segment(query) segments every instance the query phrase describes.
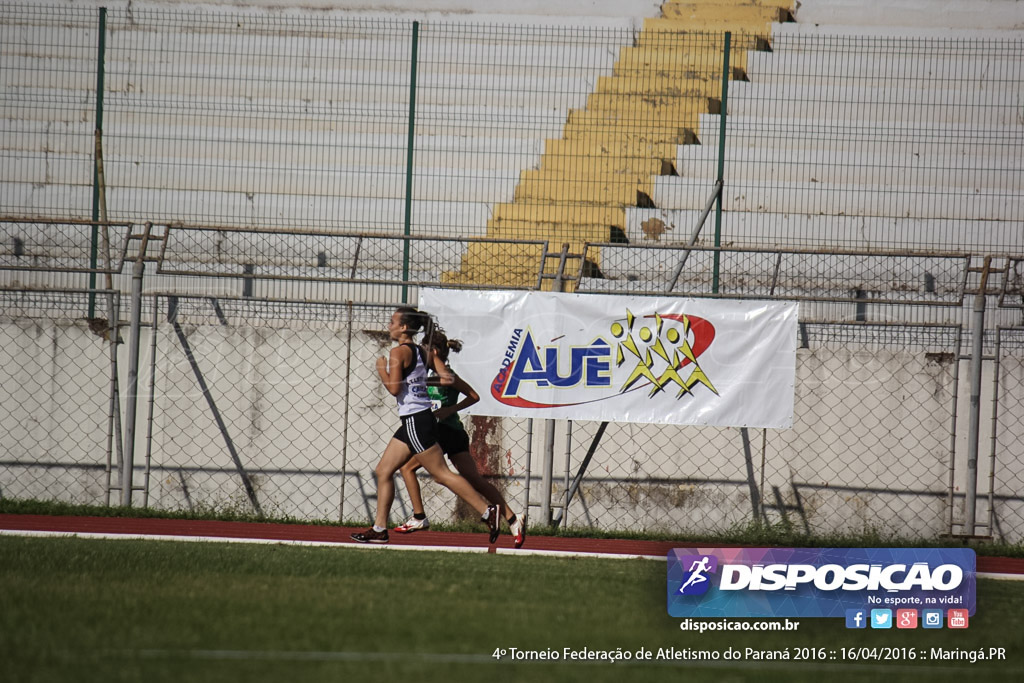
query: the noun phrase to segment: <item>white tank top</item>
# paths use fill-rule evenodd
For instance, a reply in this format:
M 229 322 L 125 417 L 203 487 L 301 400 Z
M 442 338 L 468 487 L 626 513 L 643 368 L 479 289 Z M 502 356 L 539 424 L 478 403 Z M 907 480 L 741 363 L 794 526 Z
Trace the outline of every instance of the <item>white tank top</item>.
M 413 350 L 414 356 L 414 362 L 407 372 L 403 369 L 403 382 L 397 398 L 399 416 L 407 416 L 432 408 L 432 403 L 428 393 L 426 384 L 427 370 L 423 350 L 419 346 L 412 344 L 404 344 Z

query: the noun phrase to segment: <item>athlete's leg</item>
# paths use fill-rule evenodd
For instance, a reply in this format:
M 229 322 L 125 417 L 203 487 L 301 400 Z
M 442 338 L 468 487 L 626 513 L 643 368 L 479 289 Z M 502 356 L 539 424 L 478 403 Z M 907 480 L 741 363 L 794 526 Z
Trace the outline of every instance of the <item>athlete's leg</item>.
M 440 446 L 436 445 L 415 456 L 436 481 L 451 490 L 483 516 L 488 507 L 488 501 L 463 477 L 450 470 L 444 461 L 443 453 Z
M 413 456 L 407 463 L 401 467 L 400 472 L 406 487 L 412 506 L 414 514 L 424 514 L 425 510 L 422 498 L 421 489 L 415 472 L 422 466 L 417 457 Z
M 389 512 L 395 496 L 393 476 L 409 459 L 412 455 L 407 444 L 393 437 L 389 442 L 375 470 L 377 481 L 377 503 L 375 525 L 380 528 L 387 528 Z
M 510 520 L 516 515 L 509 508 L 506 500 L 498 489 L 481 475 L 475 462 L 468 451 L 463 451 L 449 456 L 452 463 L 458 471 L 470 484 L 473 488 L 479 492 L 489 501 L 500 506 L 506 520 Z

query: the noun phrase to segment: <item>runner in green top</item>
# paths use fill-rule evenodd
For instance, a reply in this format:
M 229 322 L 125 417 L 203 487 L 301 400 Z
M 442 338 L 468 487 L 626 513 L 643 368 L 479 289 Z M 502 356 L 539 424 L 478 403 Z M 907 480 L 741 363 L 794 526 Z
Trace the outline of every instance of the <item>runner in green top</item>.
M 436 418 L 441 409 L 449 408 L 456 406 L 461 392 L 454 386 L 443 386 L 437 380 L 437 375 L 433 374 L 428 377 L 427 392 L 433 404 Z M 451 414 L 442 419 L 438 417 L 438 424 L 447 426 L 454 429 L 466 431 L 459 416 L 457 407 Z M 452 339 L 447 342 L 452 344 Z M 458 345 L 458 340 L 453 341 Z
M 515 539 L 515 548 L 521 548 L 526 536 L 525 520 L 512 511 L 499 490 L 481 475 L 470 452 L 469 437 L 458 415 L 459 411 L 479 401 L 479 394 L 467 383 L 452 371 L 454 383 L 446 386 L 428 378 L 428 393 L 435 406 L 434 414 L 438 422 L 437 431 L 437 441 L 459 473 L 480 493 L 491 502 L 499 506 Z M 420 487 L 415 472 L 422 464 L 413 456 L 400 470 L 411 500 L 414 514 L 409 520 L 394 529 L 396 533 L 408 533 L 429 528 L 429 522 L 425 513 Z M 447 366 L 450 351 L 460 352 L 462 345 L 460 340 L 449 340 L 442 330 L 435 328 L 431 344 L 437 357 Z M 465 397 L 460 401 L 460 395 Z

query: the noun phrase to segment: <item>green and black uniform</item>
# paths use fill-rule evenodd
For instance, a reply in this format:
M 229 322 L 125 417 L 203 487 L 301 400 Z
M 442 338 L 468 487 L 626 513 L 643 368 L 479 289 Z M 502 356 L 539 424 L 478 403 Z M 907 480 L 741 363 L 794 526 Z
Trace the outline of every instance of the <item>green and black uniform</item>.
M 436 438 L 442 449 L 448 456 L 469 451 L 469 437 L 456 411 L 455 413 L 437 423 Z M 432 377 L 433 382 L 428 382 L 427 388 L 434 410 L 455 405 L 459 402 L 460 392 L 453 387 L 436 384 L 437 377 L 435 373 Z

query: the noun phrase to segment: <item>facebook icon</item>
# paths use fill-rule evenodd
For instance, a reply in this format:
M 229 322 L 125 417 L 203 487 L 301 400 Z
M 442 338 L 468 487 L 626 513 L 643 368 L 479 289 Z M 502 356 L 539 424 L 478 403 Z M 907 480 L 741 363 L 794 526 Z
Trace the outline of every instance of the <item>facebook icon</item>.
M 867 624 L 866 610 L 862 609 L 846 609 L 846 627 L 857 629 L 866 628 Z

